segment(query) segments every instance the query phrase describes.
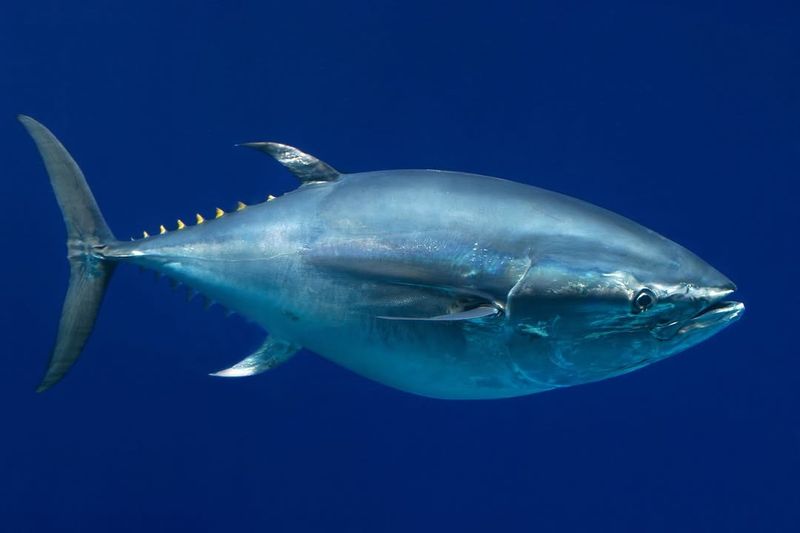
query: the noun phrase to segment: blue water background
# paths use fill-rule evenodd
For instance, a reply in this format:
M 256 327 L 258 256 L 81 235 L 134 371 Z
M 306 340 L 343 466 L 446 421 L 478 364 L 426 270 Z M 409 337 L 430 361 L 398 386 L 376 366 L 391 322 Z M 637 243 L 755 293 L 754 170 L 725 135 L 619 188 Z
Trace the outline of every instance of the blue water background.
M 0 532 L 103 531 L 547 532 L 552 531 L 800 531 L 800 351 L 798 347 L 797 208 L 800 148 L 800 19 L 796 2 L 321 2 L 141 2 L 4 2 L 0 19 L 0 193 L 2 204 L 0 435 Z M 36 116 L 55 131 L 78 159 L 113 230 L 123 238 L 243 200 L 249 204 L 296 187 L 294 179 L 270 159 L 232 146 L 238 141 L 275 140 L 296 145 L 347 171 L 418 167 L 462 170 L 506 177 L 574 195 L 630 217 L 692 249 L 737 282 L 749 310 L 738 324 L 684 354 L 619 379 L 505 401 L 447 402 L 408 395 L 368 381 L 306 352 L 279 369 L 257 378 L 224 381 L 206 375 L 238 360 L 262 341 L 258 329 L 214 307 L 210 312 L 134 269 L 119 268 L 86 353 L 65 381 L 47 394 L 34 394 L 51 348 L 67 278 L 63 225 L 37 153 L 14 117 L 18 111 Z

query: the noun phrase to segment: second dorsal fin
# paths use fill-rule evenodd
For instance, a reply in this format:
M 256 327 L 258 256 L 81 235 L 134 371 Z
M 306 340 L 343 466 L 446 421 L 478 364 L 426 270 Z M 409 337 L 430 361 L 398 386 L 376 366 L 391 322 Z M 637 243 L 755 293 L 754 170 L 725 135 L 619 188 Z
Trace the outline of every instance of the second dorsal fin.
M 302 183 L 334 181 L 340 176 L 339 172 L 329 165 L 313 156 L 305 153 L 294 147 L 274 142 L 250 142 L 238 145 L 262 151 L 273 157 L 292 172 Z

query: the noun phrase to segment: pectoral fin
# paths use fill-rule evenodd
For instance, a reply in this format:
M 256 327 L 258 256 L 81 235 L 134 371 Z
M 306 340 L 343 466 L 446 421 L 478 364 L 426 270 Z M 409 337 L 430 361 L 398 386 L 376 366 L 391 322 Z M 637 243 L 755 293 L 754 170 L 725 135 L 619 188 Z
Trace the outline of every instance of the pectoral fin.
M 381 316 L 377 317 L 381 319 L 392 320 L 419 321 L 454 321 L 473 320 L 492 317 L 499 315 L 501 311 L 497 307 L 489 305 L 482 305 L 471 309 L 448 314 L 431 317 L 401 317 Z
M 292 357 L 301 347 L 289 342 L 278 339 L 269 336 L 264 343 L 255 352 L 229 368 L 212 373 L 209 375 L 220 377 L 243 377 L 259 374 L 278 366 Z

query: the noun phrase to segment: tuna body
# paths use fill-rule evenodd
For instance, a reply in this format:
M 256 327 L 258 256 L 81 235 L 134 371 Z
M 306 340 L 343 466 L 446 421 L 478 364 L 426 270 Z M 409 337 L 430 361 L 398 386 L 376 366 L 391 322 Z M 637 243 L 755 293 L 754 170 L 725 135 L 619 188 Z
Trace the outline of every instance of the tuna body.
M 656 268 L 669 273 L 661 279 L 675 284 L 699 269 L 705 285 L 726 286 L 730 282 L 686 250 L 635 223 L 587 203 L 549 191 L 501 179 L 451 172 L 415 170 L 344 174 L 335 182 L 309 183 L 281 197 L 191 228 L 117 246 L 106 253 L 163 271 L 263 326 L 271 335 L 298 344 L 364 376 L 409 392 L 444 398 L 489 398 L 514 396 L 600 379 L 628 371 L 669 353 L 647 346 L 639 356 L 609 367 L 601 353 L 594 364 L 584 337 L 602 332 L 601 324 L 582 331 L 558 322 L 565 317 L 554 308 L 548 315 L 549 299 L 575 297 L 574 290 L 592 290 L 585 280 L 620 271 L 617 262 L 628 258 L 625 275 L 642 279 Z M 501 313 L 491 318 L 452 321 L 394 320 L 390 318 L 425 318 L 455 313 L 481 305 L 495 306 Z
M 265 328 L 270 335 L 258 350 L 235 365 L 213 375 L 229 377 L 251 376 L 279 365 L 303 347 L 373 380 L 410 392 L 440 398 L 477 399 L 515 396 L 603 379 L 634 370 L 695 345 L 737 320 L 744 305 L 723 299 L 736 289 L 731 281 L 686 249 L 623 217 L 573 198 L 519 183 L 471 174 L 425 170 L 405 170 L 342 174 L 325 163 L 294 148 L 276 143 L 247 143 L 277 159 L 301 180 L 301 187 L 284 195 L 207 221 L 198 215 L 198 225 L 167 232 L 130 242 L 118 241 L 107 225 L 78 165 L 51 132 L 30 117 L 20 117 L 42 156 L 66 224 L 70 280 L 50 366 L 38 390 L 46 390 L 60 380 L 78 358 L 90 334 L 115 266 L 128 262 L 164 273 Z

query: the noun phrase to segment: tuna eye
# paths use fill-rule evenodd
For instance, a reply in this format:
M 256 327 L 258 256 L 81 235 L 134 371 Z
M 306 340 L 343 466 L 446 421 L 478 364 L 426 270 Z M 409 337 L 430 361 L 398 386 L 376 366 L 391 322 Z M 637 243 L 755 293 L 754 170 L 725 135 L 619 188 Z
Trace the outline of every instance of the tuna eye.
M 656 295 L 649 289 L 645 288 L 640 290 L 633 300 L 635 310 L 638 312 L 644 311 L 651 307 L 656 301 Z

